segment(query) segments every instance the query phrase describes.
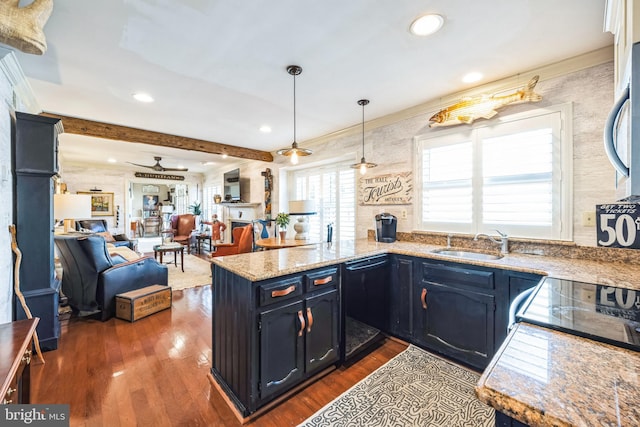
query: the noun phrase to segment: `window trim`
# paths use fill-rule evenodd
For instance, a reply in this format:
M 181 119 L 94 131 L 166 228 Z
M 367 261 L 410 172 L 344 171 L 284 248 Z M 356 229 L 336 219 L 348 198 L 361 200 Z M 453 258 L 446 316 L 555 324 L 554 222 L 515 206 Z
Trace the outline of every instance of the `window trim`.
M 470 233 L 467 225 L 453 224 L 446 229 L 439 227 L 427 229 L 422 224 L 422 193 L 423 187 L 422 178 L 423 146 L 426 142 L 444 138 L 452 139 L 457 135 L 461 138 L 468 138 L 475 132 L 481 129 L 555 113 L 560 113 L 560 127 L 559 131 L 561 160 L 559 165 L 560 169 L 560 190 L 561 206 L 560 231 L 552 238 L 540 237 L 546 239 L 569 241 L 573 241 L 573 116 L 573 106 L 570 102 L 503 116 L 489 121 L 482 120 L 470 126 L 463 125 L 450 128 L 440 128 L 414 137 L 414 155 L 417 160 L 415 170 L 416 178 L 416 184 L 414 188 L 415 212 L 413 226 L 415 230 L 425 231 Z M 484 232 L 491 232 L 491 230 L 475 230 L 478 225 L 474 222 L 471 227 L 471 233 Z M 474 205 L 474 211 L 482 208 Z M 474 221 L 476 216 L 477 212 L 474 212 Z

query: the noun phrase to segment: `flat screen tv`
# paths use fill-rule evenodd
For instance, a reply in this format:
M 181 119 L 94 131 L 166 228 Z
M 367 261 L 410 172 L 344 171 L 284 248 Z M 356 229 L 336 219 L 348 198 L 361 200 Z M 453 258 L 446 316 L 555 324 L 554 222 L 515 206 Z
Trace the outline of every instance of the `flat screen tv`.
M 230 171 L 223 174 L 224 186 L 224 198 L 225 202 L 241 202 L 240 173 L 239 168 Z

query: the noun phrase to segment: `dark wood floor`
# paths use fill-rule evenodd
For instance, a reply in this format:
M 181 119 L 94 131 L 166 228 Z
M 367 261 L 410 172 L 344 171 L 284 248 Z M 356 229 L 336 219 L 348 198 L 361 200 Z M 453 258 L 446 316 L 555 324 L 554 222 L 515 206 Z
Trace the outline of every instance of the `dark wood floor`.
M 32 403 L 65 403 L 70 405 L 71 426 L 240 426 L 231 410 L 206 379 L 211 367 L 211 286 L 174 291 L 172 308 L 133 323 L 113 318 L 106 322 L 73 318 L 63 322 L 58 349 L 44 354 L 46 362 L 44 366 L 35 358 L 31 369 Z M 339 368 L 265 414 L 247 425 L 280 427 L 297 425 L 340 394 L 403 350 L 407 346 L 388 339 L 383 345 L 351 366 Z

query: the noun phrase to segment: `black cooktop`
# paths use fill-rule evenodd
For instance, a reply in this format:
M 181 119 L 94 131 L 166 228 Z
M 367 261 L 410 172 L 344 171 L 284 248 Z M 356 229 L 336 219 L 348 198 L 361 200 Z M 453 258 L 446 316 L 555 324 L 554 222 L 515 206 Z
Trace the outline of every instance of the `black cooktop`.
M 524 321 L 634 350 L 640 351 L 640 290 L 635 290 L 617 287 L 551 278 L 547 277 L 539 284 L 517 315 L 517 321 Z

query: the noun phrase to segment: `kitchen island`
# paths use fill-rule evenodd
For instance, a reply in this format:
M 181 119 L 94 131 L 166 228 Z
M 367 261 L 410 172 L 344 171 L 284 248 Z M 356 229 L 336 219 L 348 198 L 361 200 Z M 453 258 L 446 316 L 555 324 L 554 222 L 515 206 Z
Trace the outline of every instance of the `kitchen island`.
M 497 318 L 503 316 L 508 300 L 500 296 L 501 288 L 510 285 L 511 274 L 549 276 L 640 290 L 640 267 L 636 265 L 519 254 L 515 253 L 493 260 L 464 259 L 433 253 L 442 246 L 411 242 L 379 243 L 369 239 L 340 242 L 215 258 L 212 265 L 214 281 L 213 334 L 214 358 L 212 370 L 213 380 L 244 418 L 263 409 L 270 403 L 276 402 L 281 390 L 271 393 L 294 376 L 298 382 L 314 379 L 322 370 L 306 370 L 311 361 L 320 359 L 308 355 L 322 353 L 320 367 L 329 369 L 341 362 L 336 356 L 343 342 L 334 342 L 343 327 L 341 317 L 335 317 L 342 301 L 340 266 L 344 263 L 370 257 L 387 255 L 401 261 L 415 261 L 416 266 L 394 272 L 416 281 L 437 267 L 462 277 L 467 268 L 487 283 L 483 293 L 496 292 L 486 307 L 495 307 Z M 591 413 L 588 404 L 568 395 L 567 399 L 553 408 L 565 407 L 582 414 Z M 283 341 L 271 345 L 269 340 L 282 336 L 282 330 L 273 329 L 277 324 L 299 338 L 299 345 Z M 567 354 L 560 345 L 548 353 L 549 363 L 571 356 L 577 363 L 581 354 Z M 413 297 L 414 301 L 433 308 L 435 301 L 425 298 L 428 288 L 430 299 L 439 295 L 428 287 L 423 289 L 423 295 Z M 292 368 L 287 370 L 275 362 L 289 344 Z M 488 403 L 512 416 L 519 414 L 497 399 L 486 399 Z M 571 381 L 583 373 L 576 362 L 565 374 L 565 381 Z M 321 341 L 310 340 L 307 331 L 311 326 L 323 336 Z M 276 380 L 259 377 L 271 370 L 280 371 Z M 603 345 L 580 338 L 587 348 Z M 551 412 L 542 413 L 546 417 L 562 419 L 563 415 Z M 470 366 L 482 366 L 482 360 L 468 359 Z M 498 353 L 513 344 L 512 334 Z M 409 341 L 418 334 L 404 335 L 391 333 Z M 280 313 L 285 313 L 296 322 L 286 323 Z M 518 404 L 517 398 L 504 397 L 514 406 Z M 478 395 L 483 398 L 483 386 L 479 384 Z M 563 333 L 549 330 L 552 337 Z M 489 348 L 488 358 L 493 357 L 493 348 Z M 503 326 L 496 320 L 496 332 Z M 496 334 L 496 346 L 503 339 Z M 485 332 L 493 334 L 489 327 Z

